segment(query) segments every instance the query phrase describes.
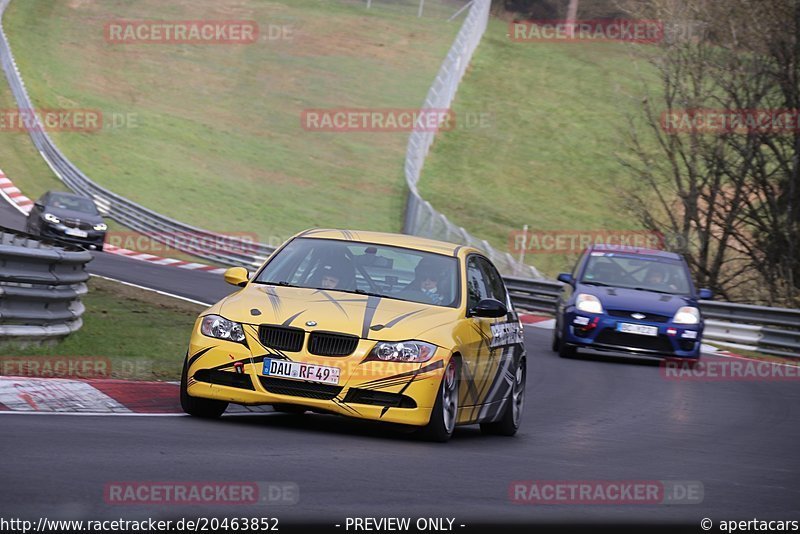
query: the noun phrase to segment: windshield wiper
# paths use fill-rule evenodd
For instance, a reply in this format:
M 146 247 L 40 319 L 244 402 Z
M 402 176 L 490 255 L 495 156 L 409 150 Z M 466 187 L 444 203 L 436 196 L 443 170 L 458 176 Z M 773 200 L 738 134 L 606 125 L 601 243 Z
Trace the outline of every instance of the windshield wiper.
M 387 295 L 371 292 L 365 290 L 359 289 L 352 290 L 335 288 L 323 288 L 319 287 L 314 289 L 322 291 L 334 291 L 352 294 L 356 294 L 368 296 L 383 297 L 393 298 Z
M 676 293 L 671 292 L 667 291 L 648 288 L 640 287 L 635 287 L 631 289 L 642 291 L 656 292 L 656 293 L 672 295 L 676 295 Z
M 299 287 L 301 286 L 297 286 L 285 281 L 279 281 L 275 282 L 271 281 L 265 281 L 253 280 L 253 283 L 261 284 L 262 285 L 266 285 L 286 287 Z
M 605 287 L 617 287 L 606 283 L 594 281 L 581 281 L 580 283 L 588 285 L 600 286 Z
M 420 302 L 407 299 L 401 298 L 397 296 L 389 294 L 384 294 L 372 292 L 360 289 L 351 290 L 332 288 L 333 289 L 317 288 L 313 288 L 318 290 L 327 291 L 336 291 L 351 294 L 355 294 L 368 296 L 372 296 L 381 298 L 385 298 L 407 302 L 413 302 L 418 303 Z

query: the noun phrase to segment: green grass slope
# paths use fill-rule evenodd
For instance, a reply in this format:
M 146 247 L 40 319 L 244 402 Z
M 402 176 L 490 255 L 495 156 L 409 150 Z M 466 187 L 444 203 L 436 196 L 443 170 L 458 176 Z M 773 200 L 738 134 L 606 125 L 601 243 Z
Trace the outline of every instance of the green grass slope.
M 620 195 L 625 188 L 638 186 L 624 176 L 617 158 L 624 155 L 628 115 L 636 113 L 643 94 L 642 79 L 654 82 L 652 69 L 639 55 L 636 44 L 575 42 L 571 43 L 513 42 L 507 36 L 508 24 L 493 19 L 459 89 L 453 108 L 457 118 L 472 117 L 472 125 L 462 120 L 462 125 L 440 134 L 426 162 L 419 187 L 424 197 L 454 222 L 503 251 L 509 251 L 509 234 L 528 223 L 531 232 L 571 230 L 582 231 L 627 230 L 639 228 L 620 208 Z M 524 260 L 550 274 L 571 266 L 577 254 L 528 254 Z M 481 116 L 485 124 L 475 124 Z
M 126 125 L 91 133 L 55 132 L 51 136 L 67 155 L 95 181 L 146 206 L 187 222 L 222 232 L 257 232 L 263 241 L 275 241 L 305 227 L 317 225 L 400 230 L 404 205 L 402 166 L 407 133 L 322 133 L 303 130 L 300 120 L 303 109 L 348 107 L 411 108 L 419 106 L 461 23 L 445 21 L 457 5 L 431 1 L 420 19 L 413 4 L 376 2 L 368 11 L 360 1 L 298 0 L 140 1 L 110 0 L 14 0 L 3 20 L 21 71 L 37 108 L 85 108 L 102 110 L 107 121 L 114 115 L 134 117 Z M 288 38 L 246 45 L 109 44 L 104 38 L 104 25 L 118 19 L 210 20 L 255 20 L 266 35 L 271 25 L 289 28 Z M 0 165 L 25 192 L 34 195 L 59 184 L 32 155 L 23 134 L 5 132 L 0 148 Z

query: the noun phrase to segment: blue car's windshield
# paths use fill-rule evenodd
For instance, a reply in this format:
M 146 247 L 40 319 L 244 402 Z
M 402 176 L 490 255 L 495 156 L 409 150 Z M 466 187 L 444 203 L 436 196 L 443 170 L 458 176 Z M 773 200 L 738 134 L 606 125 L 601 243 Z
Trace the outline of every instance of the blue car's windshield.
M 269 284 L 371 294 L 383 297 L 451 307 L 458 307 L 460 300 L 458 277 L 458 260 L 452 257 L 415 250 L 385 245 L 326 239 L 297 238 L 277 253 L 257 277 L 253 283 Z
M 580 281 L 582 283 L 661 292 L 672 294 L 687 295 L 691 294 L 691 287 L 685 267 L 681 262 L 651 257 L 601 252 L 592 252 L 589 258 Z

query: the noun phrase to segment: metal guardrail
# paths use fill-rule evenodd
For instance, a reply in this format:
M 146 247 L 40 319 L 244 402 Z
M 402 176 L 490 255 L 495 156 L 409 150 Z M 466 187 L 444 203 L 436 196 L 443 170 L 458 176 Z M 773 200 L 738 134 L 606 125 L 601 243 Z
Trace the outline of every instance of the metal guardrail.
M 800 357 L 800 310 L 710 301 L 701 301 L 701 307 L 707 323 L 705 338 L 720 341 L 743 348 L 776 355 Z
M 81 328 L 84 307 L 79 298 L 87 293 L 86 281 L 89 276 L 84 267 L 93 258 L 89 252 L 77 247 L 64 247 L 28 235 L 4 229 L 0 233 L 0 340 L 26 342 L 62 338 Z
M 562 290 L 562 283 L 545 279 L 531 279 L 509 276 L 505 276 L 504 280 L 512 300 L 514 306 L 524 310 L 554 314 L 556 310 L 558 300 Z
M 33 127 L 28 130 L 31 139 L 48 165 L 64 184 L 74 191 L 93 199 L 100 210 L 127 227 L 147 235 L 152 239 L 168 245 L 174 245 L 174 235 L 193 236 L 203 242 L 226 243 L 230 246 L 223 250 L 200 250 L 196 248 L 188 252 L 204 259 L 222 264 L 252 268 L 260 265 L 276 248 L 266 244 L 253 243 L 230 236 L 223 235 L 180 222 L 155 212 L 108 190 L 96 184 L 70 161 L 51 140 L 43 127 Z M 10 0 L 0 0 L 0 61 L 19 109 L 29 113 L 35 108 L 28 94 L 11 50 L 1 21 Z
M 699 303 L 705 320 L 706 325 L 704 339 L 733 347 L 781 356 L 800 357 L 800 310 L 704 300 Z M 504 278 L 508 290 L 514 305 L 522 310 L 555 314 L 559 297 L 563 286 L 560 282 L 543 279 L 529 279 L 509 276 Z
M 450 222 L 447 217 L 434 209 L 430 203 L 422 198 L 417 187 L 425 160 L 436 135 L 435 131 L 419 128 L 411 133 L 407 148 L 404 171 L 409 192 L 405 211 L 403 231 L 405 233 L 473 246 L 483 250 L 503 274 L 541 277 L 537 270 L 514 259 L 510 254 L 501 252 L 492 247 L 487 241 L 478 239 L 461 227 Z M 491 0 L 473 0 L 465 20 L 434 81 L 423 104 L 422 109 L 433 110 L 445 110 L 450 108 L 460 82 L 487 27 Z

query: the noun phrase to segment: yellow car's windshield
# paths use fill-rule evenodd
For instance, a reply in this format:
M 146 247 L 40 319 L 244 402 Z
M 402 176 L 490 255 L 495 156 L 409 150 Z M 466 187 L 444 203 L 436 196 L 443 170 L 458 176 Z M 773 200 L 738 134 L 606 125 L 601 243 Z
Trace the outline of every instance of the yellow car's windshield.
M 255 283 L 312 288 L 324 290 L 362 293 L 433 305 L 457 307 L 460 301 L 458 277 L 458 262 L 456 258 L 422 251 L 385 245 L 360 242 L 309 238 L 297 238 L 277 253 L 255 279 Z

